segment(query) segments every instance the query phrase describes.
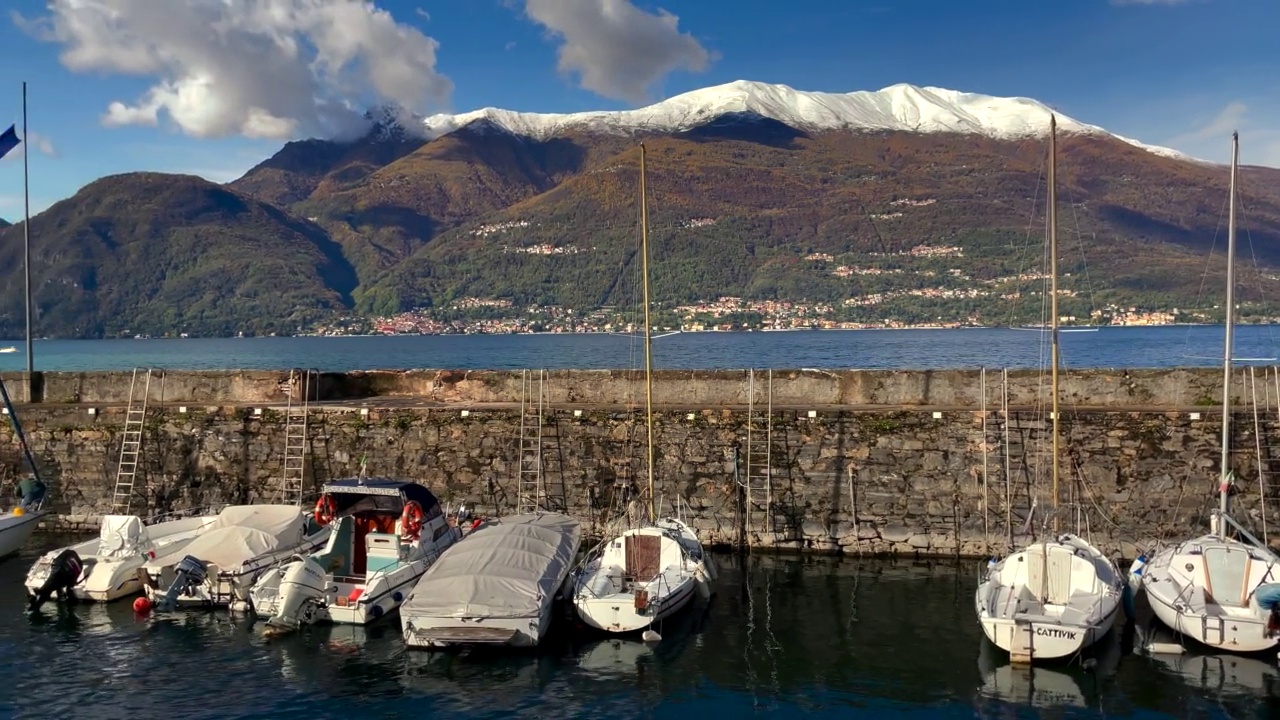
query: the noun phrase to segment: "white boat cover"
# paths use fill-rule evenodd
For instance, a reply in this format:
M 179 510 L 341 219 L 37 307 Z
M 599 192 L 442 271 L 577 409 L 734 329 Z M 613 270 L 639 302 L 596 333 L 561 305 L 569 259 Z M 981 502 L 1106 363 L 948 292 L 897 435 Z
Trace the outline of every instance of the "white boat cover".
M 221 511 L 209 528 L 213 529 L 237 526 L 254 528 L 275 536 L 282 536 L 288 532 L 292 532 L 300 538 L 306 529 L 306 518 L 301 508 L 292 505 L 264 504 L 262 505 L 248 505 L 228 506 Z
M 443 554 L 425 573 L 401 608 L 402 616 L 515 618 L 540 617 L 547 599 L 555 594 L 572 566 L 580 543 L 580 525 L 576 520 L 560 514 L 539 513 L 503 518 L 478 528 Z
M 184 549 L 155 559 L 147 565 L 164 567 L 175 564 L 188 554 L 221 569 L 231 569 L 255 557 L 269 553 L 283 546 L 279 538 L 254 528 L 244 527 L 225 527 L 208 531 L 189 543 Z
M 302 540 L 306 527 L 306 519 L 299 507 L 282 505 L 258 505 L 254 506 L 234 506 L 224 509 L 206 531 L 181 549 L 155 558 L 146 564 L 149 569 L 160 568 L 175 564 L 185 556 L 190 555 L 223 569 L 229 569 L 255 557 L 298 544 Z
M 140 517 L 131 515 L 106 515 L 102 517 L 99 539 L 99 547 L 97 555 L 101 557 L 124 557 L 142 554 L 148 543 L 148 538 L 145 525 Z

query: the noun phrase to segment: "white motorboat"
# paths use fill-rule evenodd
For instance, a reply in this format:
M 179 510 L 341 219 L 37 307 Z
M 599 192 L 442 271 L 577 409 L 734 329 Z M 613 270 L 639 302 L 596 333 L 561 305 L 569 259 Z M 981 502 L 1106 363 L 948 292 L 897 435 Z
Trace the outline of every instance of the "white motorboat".
M 26 588 L 31 592 L 36 591 L 47 581 L 53 560 L 65 550 L 72 549 L 81 558 L 84 568 L 80 580 L 72 589 L 77 599 L 104 602 L 112 601 L 139 593 L 143 588 L 141 571 L 144 564 L 158 555 L 180 550 L 213 526 L 219 516 L 209 511 L 188 511 L 183 513 L 161 516 L 148 523 L 133 515 L 103 515 L 98 538 L 45 552 L 30 568 L 25 581 Z
M 171 546 L 147 560 L 143 565 L 145 592 L 159 611 L 170 611 L 180 607 L 230 607 L 237 610 L 247 609 L 250 586 L 264 573 L 296 554 L 311 552 L 323 546 L 330 533 L 330 528 L 315 526 L 297 505 L 230 505 L 195 539 L 180 546 Z
M 0 347 L 0 354 L 5 354 L 16 353 L 18 349 L 14 346 L 7 346 L 5 347 Z
M 259 579 L 249 592 L 254 611 L 275 632 L 321 622 L 363 625 L 395 612 L 423 573 L 451 546 L 462 538 L 463 531 L 447 518 L 437 498 L 424 486 L 407 480 L 358 478 L 331 482 L 324 487 L 314 517 L 333 528 L 325 546 L 313 554 L 294 558 Z
M 466 538 L 453 547 L 422 576 L 400 609 L 405 644 L 412 648 L 435 648 L 475 644 L 531 647 L 539 644 L 551 623 L 554 601 L 563 594 L 580 542 L 580 524 L 563 514 L 538 512 L 485 521 L 473 529 Z
M 615 633 L 646 631 L 685 607 L 697 592 L 710 597 L 714 569 L 696 533 L 681 521 L 668 518 L 626 531 L 596 548 L 573 575 L 573 604 L 578 615 L 588 626 Z M 652 384 L 651 328 L 649 320 L 647 201 L 645 166 L 645 146 L 640 144 L 640 187 L 641 246 L 645 308 L 644 341 L 646 385 Z M 652 391 L 646 393 L 648 464 L 648 519 L 655 519 L 653 450 Z
M 1252 536 L 1228 514 L 1228 501 L 1235 478 L 1230 470 L 1231 388 L 1235 307 L 1234 272 L 1236 242 L 1236 202 L 1239 149 L 1238 135 L 1233 134 L 1230 176 L 1222 401 L 1223 412 L 1219 494 L 1220 506 L 1212 513 L 1210 533 L 1159 550 L 1152 556 L 1140 573 L 1141 587 L 1156 617 L 1172 630 L 1212 648 L 1244 653 L 1273 649 L 1280 640 L 1266 631 L 1270 612 L 1258 604 L 1254 594 L 1263 583 L 1276 582 L 1278 557 L 1262 542 Z M 1239 537 L 1231 537 L 1233 529 Z
M 25 544 L 36 528 L 41 517 L 46 514 L 44 510 L 27 511 L 15 506 L 14 509 L 0 513 L 0 559 L 18 552 Z
M 1121 605 L 1126 582 L 1113 561 L 1084 539 L 1065 533 L 1053 539 L 1035 543 L 991 565 L 975 594 L 976 613 L 987 639 L 1009 653 L 1012 662 L 1057 659 L 1074 655 L 1102 638 L 1111 630 Z M 1048 193 L 1048 230 L 1051 292 L 1050 323 L 1052 378 L 1052 509 L 1057 510 L 1059 495 L 1060 450 L 1058 380 L 1059 354 L 1059 322 L 1057 276 L 1056 185 L 1056 119 L 1051 115 L 1049 128 Z
M 601 545 L 575 575 L 572 595 L 575 610 L 584 623 L 594 628 L 616 633 L 640 632 L 659 624 L 686 606 L 698 592 L 704 597 L 710 596 L 714 570 L 697 537 L 683 522 L 667 518 L 649 526 L 628 530 L 618 537 Z

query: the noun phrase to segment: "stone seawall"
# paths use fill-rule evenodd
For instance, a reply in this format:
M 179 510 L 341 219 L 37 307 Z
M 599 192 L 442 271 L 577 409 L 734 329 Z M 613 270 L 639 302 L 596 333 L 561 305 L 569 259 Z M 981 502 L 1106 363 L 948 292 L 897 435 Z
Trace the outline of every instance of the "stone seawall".
M 1038 404 L 1048 391 L 1034 392 L 1037 375 L 986 373 L 986 403 L 979 373 L 774 372 L 771 423 L 761 421 L 769 396 L 759 373 L 753 383 L 741 373 L 663 373 L 655 383 L 656 489 L 662 511 L 685 513 L 711 542 L 834 552 L 982 556 L 1022 541 L 1031 507 L 1038 528 L 1050 503 L 1049 417 Z M 1206 527 L 1219 465 L 1221 409 L 1212 406 L 1213 371 L 1072 373 L 1063 384 L 1075 392 L 1062 405 L 1061 528 L 1086 530 L 1105 547 L 1126 557 L 1160 537 L 1178 537 Z M 521 373 L 437 373 L 438 388 L 451 388 L 448 397 L 434 396 L 373 394 L 362 400 L 316 402 L 309 411 L 307 490 L 328 479 L 359 474 L 362 458 L 369 474 L 417 478 L 450 504 L 465 502 L 482 514 L 514 513 L 520 493 L 521 424 L 534 418 L 519 409 Z M 240 387 L 259 389 L 220 404 L 192 393 L 186 407 L 168 402 L 148 410 L 135 512 L 144 514 L 212 503 L 270 501 L 280 483 L 285 423 L 278 401 L 280 374 L 259 373 Z M 555 503 L 596 531 L 623 512 L 630 492 L 645 484 L 643 386 L 631 372 L 548 374 L 541 430 L 544 484 Z M 47 401 L 17 406 L 58 514 L 50 529 L 96 529 L 96 517 L 110 509 L 125 411 L 96 380 L 72 403 Z M 1235 413 L 1232 463 L 1238 477 L 1235 507 L 1240 520 L 1260 533 L 1279 524 L 1280 417 L 1274 406 L 1275 378 L 1260 372 L 1238 394 L 1273 400 L 1255 415 L 1251 406 Z M 0 475 L 12 478 L 21 463 L 7 423 L 0 431 Z M 746 386 L 757 390 L 756 420 L 749 438 Z

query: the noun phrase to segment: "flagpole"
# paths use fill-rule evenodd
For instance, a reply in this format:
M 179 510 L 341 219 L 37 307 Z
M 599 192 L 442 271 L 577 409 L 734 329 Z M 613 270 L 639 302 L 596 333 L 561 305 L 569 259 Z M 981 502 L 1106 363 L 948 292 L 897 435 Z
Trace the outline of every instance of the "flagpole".
M 24 257 L 26 316 L 26 349 L 28 402 L 34 402 L 34 370 L 32 326 L 30 229 L 29 180 L 29 157 L 32 146 L 28 132 L 27 105 L 27 82 L 22 82 L 22 111 L 23 133 L 22 140 L 25 145 L 23 149 L 24 203 Z

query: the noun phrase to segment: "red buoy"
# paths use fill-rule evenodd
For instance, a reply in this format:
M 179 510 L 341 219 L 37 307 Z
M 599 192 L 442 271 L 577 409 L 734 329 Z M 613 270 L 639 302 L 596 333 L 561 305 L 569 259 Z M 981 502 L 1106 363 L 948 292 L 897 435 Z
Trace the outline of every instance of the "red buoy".
M 140 614 L 146 614 L 151 610 L 152 605 L 149 599 L 144 596 L 142 596 L 135 599 L 132 606 L 134 611 Z

